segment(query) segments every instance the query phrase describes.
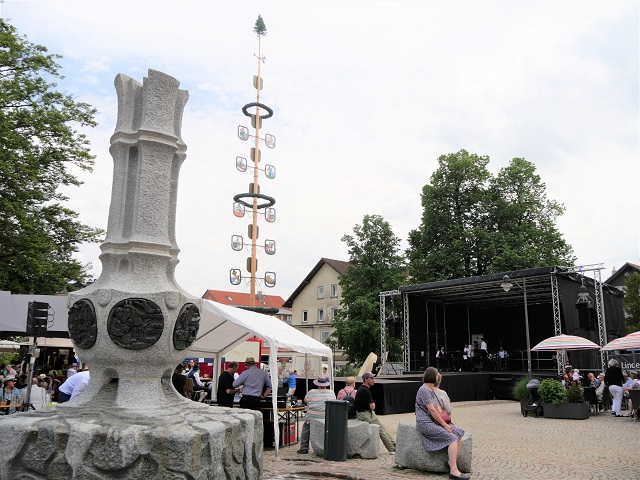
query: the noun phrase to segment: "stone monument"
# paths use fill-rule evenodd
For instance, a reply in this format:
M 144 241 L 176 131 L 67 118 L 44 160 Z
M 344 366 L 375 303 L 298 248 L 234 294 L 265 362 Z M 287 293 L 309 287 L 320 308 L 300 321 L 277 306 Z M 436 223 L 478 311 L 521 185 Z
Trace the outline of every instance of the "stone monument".
M 198 331 L 201 300 L 186 293 L 176 283 L 174 273 L 179 250 L 175 238 L 175 218 L 179 170 L 186 156 L 186 146 L 181 137 L 182 114 L 189 92 L 180 89 L 177 79 L 151 69 L 142 84 L 121 73 L 115 79 L 118 102 L 118 118 L 110 149 L 114 162 L 112 194 L 106 238 L 101 247 L 102 274 L 92 285 L 69 295 L 69 332 L 78 356 L 90 366 L 91 381 L 83 394 L 74 400 L 43 411 L 17 413 L 0 421 L 0 436 L 15 454 L 0 466 L 0 478 L 58 479 L 62 478 L 83 479 L 116 478 L 121 479 L 258 479 L 262 471 L 263 437 L 262 417 L 259 412 L 210 406 L 187 399 L 176 392 L 171 383 L 172 370 L 185 356 Z

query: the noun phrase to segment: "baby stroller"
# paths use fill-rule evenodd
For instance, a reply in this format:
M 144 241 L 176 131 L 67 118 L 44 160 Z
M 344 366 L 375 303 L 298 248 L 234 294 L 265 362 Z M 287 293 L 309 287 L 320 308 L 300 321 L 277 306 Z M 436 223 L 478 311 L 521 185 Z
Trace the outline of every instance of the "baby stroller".
M 543 409 L 538 390 L 540 386 L 540 381 L 537 379 L 533 379 L 528 382 L 527 387 L 530 393 L 530 397 L 526 406 L 525 406 L 523 415 L 526 417 L 528 414 L 528 412 L 533 412 L 534 417 L 538 418 L 542 413 Z

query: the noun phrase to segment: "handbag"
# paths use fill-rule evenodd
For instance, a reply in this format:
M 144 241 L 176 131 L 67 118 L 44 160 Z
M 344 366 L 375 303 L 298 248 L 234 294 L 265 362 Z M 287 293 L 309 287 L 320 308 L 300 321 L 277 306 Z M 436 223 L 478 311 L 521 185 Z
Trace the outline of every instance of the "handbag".
M 442 405 L 440 400 L 432 389 L 430 389 L 432 393 L 438 401 L 440 409 L 439 408 L 438 412 L 441 418 L 448 424 L 452 423 L 451 419 L 448 413 L 444 409 Z M 423 411 L 429 415 L 434 423 L 440 425 L 440 422 L 435 419 L 428 409 L 421 405 L 416 402 L 416 403 Z

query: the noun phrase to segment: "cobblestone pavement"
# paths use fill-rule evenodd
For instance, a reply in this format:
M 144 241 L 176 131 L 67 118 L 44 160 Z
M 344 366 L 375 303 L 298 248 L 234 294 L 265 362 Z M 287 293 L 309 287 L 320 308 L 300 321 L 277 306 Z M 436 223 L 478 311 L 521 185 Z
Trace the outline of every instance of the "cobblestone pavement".
M 627 418 L 616 418 L 607 412 L 592 416 L 585 420 L 565 420 L 525 417 L 521 415 L 519 402 L 494 400 L 478 402 L 458 402 L 453 404 L 452 418 L 455 424 L 473 434 L 473 456 L 471 478 L 475 480 L 574 480 L 640 480 L 640 423 Z M 447 478 L 446 474 L 431 474 L 396 467 L 393 455 L 388 453 L 381 444 L 379 457 L 373 460 L 349 459 L 345 462 L 330 462 L 313 454 L 312 449 L 308 455 L 297 454 L 298 445 L 281 448 L 277 458 L 273 450 L 266 450 L 264 456 L 264 480 L 311 479 L 327 479 L 336 478 L 350 480 L 418 479 Z M 394 437 L 400 422 L 414 423 L 416 415 L 410 413 L 378 417 Z

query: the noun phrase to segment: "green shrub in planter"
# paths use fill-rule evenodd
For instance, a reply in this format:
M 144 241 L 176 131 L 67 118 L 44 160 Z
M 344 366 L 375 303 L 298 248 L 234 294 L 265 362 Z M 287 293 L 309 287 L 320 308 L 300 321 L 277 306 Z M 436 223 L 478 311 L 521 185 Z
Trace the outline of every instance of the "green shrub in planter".
M 515 384 L 512 391 L 513 397 L 518 401 L 526 401 L 530 398 L 530 393 L 527 386 L 529 379 L 525 377 L 521 377 Z
M 582 386 L 577 384 L 573 384 L 567 391 L 567 399 L 569 403 L 580 403 L 584 402 L 584 390 Z
M 551 403 L 557 405 L 561 405 L 568 402 L 566 389 L 559 380 L 551 379 L 544 379 L 541 383 L 538 393 L 543 404 Z

